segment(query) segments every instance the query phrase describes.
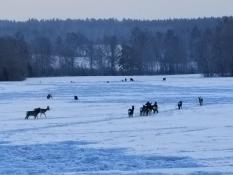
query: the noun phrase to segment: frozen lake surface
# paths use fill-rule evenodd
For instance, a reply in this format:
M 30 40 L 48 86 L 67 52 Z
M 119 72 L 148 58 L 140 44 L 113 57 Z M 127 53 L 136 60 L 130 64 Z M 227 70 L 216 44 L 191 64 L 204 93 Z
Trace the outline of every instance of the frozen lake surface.
M 78 174 L 125 174 L 129 175 L 133 174 L 178 175 L 233 175 L 233 78 L 204 78 L 199 75 L 179 75 L 177 76 L 166 76 L 168 81 L 162 81 L 162 76 L 134 76 L 134 82 L 121 82 L 126 77 L 68 77 L 46 78 L 34 78 L 21 82 L 0 82 L 0 174 L 65 174 L 69 175 Z M 159 106 L 159 114 L 146 117 L 139 117 L 139 108 L 148 101 L 157 101 Z M 47 112 L 47 118 L 43 117 L 36 119 L 24 120 L 26 112 L 40 106 L 44 108 L 49 105 L 51 110 Z M 133 104 L 135 108 L 134 118 L 128 118 L 127 111 Z M 204 106 L 199 107 L 197 97 L 204 96 Z M 177 104 L 179 100 L 183 100 L 183 110 L 177 110 Z M 53 99 L 47 101 L 46 97 L 49 92 L 53 95 Z M 73 100 L 74 95 L 79 97 L 78 101 Z

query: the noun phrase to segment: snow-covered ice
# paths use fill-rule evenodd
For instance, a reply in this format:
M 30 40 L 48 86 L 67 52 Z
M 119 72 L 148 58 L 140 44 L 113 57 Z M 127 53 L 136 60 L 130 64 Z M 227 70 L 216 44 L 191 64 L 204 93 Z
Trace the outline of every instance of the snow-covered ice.
M 168 81 L 162 81 L 162 76 L 134 76 L 135 82 L 120 82 L 126 77 L 78 77 L 34 78 L 21 82 L 0 82 L 0 174 L 65 174 L 69 175 L 80 174 L 130 174 L 187 175 L 216 175 L 220 174 L 227 175 L 233 174 L 233 78 L 204 78 L 199 75 L 180 75 L 178 76 L 166 76 Z M 146 117 L 139 117 L 139 108 L 147 101 L 157 101 L 159 106 L 159 114 Z M 47 118 L 43 117 L 36 119 L 24 120 L 26 112 L 40 106 L 44 108 L 49 105 L 51 110 L 47 112 Z M 128 118 L 127 111 L 131 106 L 135 105 L 135 113 L 133 118 Z M 179 100 L 183 100 L 183 109 L 178 111 L 176 105 Z M 198 106 L 198 96 L 204 97 L 204 106 Z M 49 92 L 54 96 L 52 100 L 45 99 Z M 79 97 L 78 101 L 73 100 L 74 95 Z

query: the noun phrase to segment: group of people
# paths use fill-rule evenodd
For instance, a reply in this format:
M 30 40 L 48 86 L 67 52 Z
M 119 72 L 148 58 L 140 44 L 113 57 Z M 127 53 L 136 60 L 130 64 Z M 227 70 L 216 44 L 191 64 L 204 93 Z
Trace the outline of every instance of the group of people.
M 140 109 L 140 116 L 147 116 L 151 114 L 153 111 L 153 114 L 158 113 L 158 105 L 156 101 L 155 101 L 153 105 L 151 102 L 147 101 Z M 133 108 L 128 109 L 128 115 L 129 117 L 133 117 L 134 111 L 134 106 L 131 107 Z M 178 101 L 177 106 L 178 106 L 178 110 L 181 110 L 183 105 L 183 101 Z M 198 99 L 200 107 L 201 106 L 203 105 L 203 97 L 199 96 Z
M 52 94 L 48 94 L 47 97 L 48 100 L 53 98 Z M 78 96 L 76 94 L 74 97 L 74 100 L 79 100 Z
M 128 81 L 127 78 L 126 78 L 121 81 L 123 82 L 127 82 Z M 129 81 L 134 82 L 132 81 L 136 81 L 132 78 L 130 78 Z

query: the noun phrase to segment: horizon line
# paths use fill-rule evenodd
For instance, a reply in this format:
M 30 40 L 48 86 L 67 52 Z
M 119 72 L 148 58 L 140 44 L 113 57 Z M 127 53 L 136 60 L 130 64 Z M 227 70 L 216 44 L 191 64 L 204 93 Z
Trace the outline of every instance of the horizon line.
M 141 21 L 163 21 L 180 20 L 189 20 L 206 19 L 211 19 L 226 18 L 224 17 L 229 18 L 233 17 L 233 15 L 228 15 L 230 16 L 224 15 L 222 16 L 212 16 L 194 17 L 178 17 L 160 18 L 155 19 L 145 18 L 129 18 L 131 17 L 126 18 L 122 18 L 120 19 L 115 17 L 99 18 L 92 17 L 82 18 L 59 18 L 55 17 L 51 18 L 39 18 L 29 17 L 31 18 L 21 20 L 17 19 L 1 19 L 0 17 L 0 21 L 18 22 L 27 22 L 32 20 L 41 21 L 50 21 L 54 20 L 61 21 L 65 21 L 69 20 L 73 21 L 78 20 L 82 21 L 95 20 L 114 20 L 120 22 L 125 21 L 123 20 Z

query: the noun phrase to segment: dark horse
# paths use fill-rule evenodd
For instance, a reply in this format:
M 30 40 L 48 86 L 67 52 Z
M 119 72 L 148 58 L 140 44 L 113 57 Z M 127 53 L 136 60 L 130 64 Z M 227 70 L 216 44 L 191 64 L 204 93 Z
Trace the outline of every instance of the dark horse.
M 129 117 L 133 117 L 134 111 L 134 106 L 131 107 L 133 108 L 128 109 L 128 115 Z

